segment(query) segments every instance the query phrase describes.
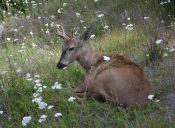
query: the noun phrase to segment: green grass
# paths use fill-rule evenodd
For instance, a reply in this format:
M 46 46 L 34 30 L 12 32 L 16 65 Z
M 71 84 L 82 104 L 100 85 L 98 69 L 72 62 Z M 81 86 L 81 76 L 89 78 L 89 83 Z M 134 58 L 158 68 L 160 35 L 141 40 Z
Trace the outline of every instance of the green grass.
M 77 0 L 77 3 L 73 0 L 68 2 L 67 6 L 63 9 L 61 14 L 57 14 L 57 10 L 63 6 L 64 0 L 53 0 L 34 8 L 29 7 L 25 14 L 18 14 L 19 21 L 15 19 L 12 15 L 5 15 L 3 20 L 8 28 L 13 28 L 16 24 L 20 24 L 22 20 L 26 20 L 26 15 L 31 15 L 31 19 L 37 19 L 38 16 L 47 18 L 51 15 L 55 15 L 56 19 L 55 24 L 60 23 L 59 21 L 60 17 L 66 17 L 64 21 L 68 21 L 64 25 L 67 31 L 72 32 L 76 31 L 80 32 L 84 31 L 84 26 L 88 27 L 92 23 L 93 32 L 96 36 L 96 38 L 88 42 L 94 49 L 102 51 L 105 53 L 114 53 L 124 55 L 140 65 L 144 70 L 156 92 L 155 97 L 157 98 L 150 102 L 147 107 L 141 109 L 135 108 L 129 108 L 127 109 L 111 105 L 108 103 L 102 103 L 92 99 L 88 101 L 84 99 L 82 100 L 81 104 L 76 102 L 68 102 L 68 98 L 72 96 L 71 89 L 82 83 L 85 73 L 85 72 L 79 64 L 75 62 L 64 70 L 58 70 L 56 66 L 60 56 L 61 50 L 62 40 L 51 34 L 46 34 L 45 31 L 51 26 L 47 27 L 41 22 L 36 26 L 29 22 L 29 27 L 21 29 L 19 33 L 27 37 L 27 40 L 23 40 L 16 43 L 4 41 L 2 45 L 0 45 L 0 72 L 7 71 L 5 74 L 0 74 L 0 111 L 3 110 L 4 114 L 0 116 L 0 127 L 9 128 L 21 128 L 23 127 L 21 122 L 23 117 L 30 115 L 32 118 L 31 122 L 27 125 L 27 128 L 84 128 L 167 128 L 171 128 L 175 127 L 175 124 L 168 121 L 165 116 L 168 110 L 166 108 L 166 100 L 167 96 L 174 88 L 173 84 L 174 78 L 175 61 L 174 54 L 170 54 L 166 57 L 163 58 L 163 63 L 148 66 L 142 65 L 145 60 L 144 45 L 152 34 L 157 23 L 156 19 L 161 17 L 166 12 L 161 12 L 162 8 L 156 1 L 148 0 L 146 4 L 144 0 L 136 0 L 132 1 L 124 0 L 110 0 L 108 1 L 100 0 L 96 3 L 92 0 Z M 29 72 L 34 80 L 34 75 L 39 74 L 40 78 L 42 84 L 48 86 L 42 93 L 43 101 L 50 105 L 54 105 L 54 108 L 50 110 L 46 109 L 40 110 L 36 104 L 32 103 L 33 95 L 35 91 L 33 81 L 27 81 L 25 77 Z M 134 27 L 133 31 L 127 31 L 121 24 L 123 23 L 132 23 Z M 56 81 L 62 84 L 63 89 L 59 90 L 52 90 L 52 87 Z M 44 114 L 47 115 L 47 121 L 42 123 L 38 122 L 39 117 Z M 62 117 L 57 118 L 53 117 L 56 112 L 62 112 Z M 145 16 L 149 16 L 152 20 L 151 22 L 147 22 L 142 18 Z M 104 17 L 100 19 L 96 16 L 104 12 Z M 104 25 L 109 25 L 109 31 L 104 31 Z M 81 17 L 79 18 L 75 16 L 76 11 L 80 13 Z M 36 48 L 33 48 L 32 43 L 38 44 Z M 32 37 L 28 32 L 33 31 L 34 35 Z M 125 9 L 130 14 L 128 15 L 125 14 Z M 125 16 L 121 20 L 121 14 Z M 80 24 L 80 20 L 86 21 Z M 156 99 L 160 99 L 160 102 L 156 102 Z M 131 21 L 126 20 L 130 17 Z M 76 27 L 75 31 L 72 27 Z M 25 51 L 18 52 L 23 49 Z M 23 71 L 18 72 L 19 69 Z M 9 7 L 9 12 L 11 11 Z
M 47 50 L 43 48 L 39 48 L 35 49 L 31 46 L 32 41 L 25 41 L 25 52 L 18 52 L 21 48 L 21 44 L 9 44 L 5 47 L 1 48 L 0 55 L 1 53 L 0 64 L 0 71 L 8 70 L 8 73 L 0 76 L 0 80 L 5 91 L 1 90 L 1 99 L 4 99 L 4 105 L 5 113 L 4 118 L 0 116 L 4 121 L 4 128 L 18 128 L 23 127 L 21 123 L 23 116 L 29 115 L 32 116 L 32 120 L 27 127 L 32 128 L 38 127 L 49 128 L 59 127 L 64 128 L 76 127 L 79 128 L 83 127 L 92 128 L 92 127 L 99 128 L 115 128 L 113 127 L 122 128 L 124 127 L 129 128 L 158 128 L 173 127 L 173 125 L 164 120 L 165 106 L 161 103 L 157 103 L 153 100 L 146 108 L 142 109 L 133 108 L 131 109 L 126 109 L 114 106 L 107 103 L 101 103 L 94 100 L 87 101 L 83 100 L 81 104 L 74 102 L 69 102 L 67 101 L 71 94 L 71 89 L 81 83 L 83 79 L 85 73 L 83 69 L 76 63 L 70 65 L 67 69 L 63 70 L 59 70 L 56 68 L 56 64 L 59 58 L 60 50 L 58 46 L 56 46 L 52 49 Z M 104 38 L 89 42 L 92 45 L 97 49 L 106 52 L 114 52 L 118 53 L 134 58 L 139 58 L 139 53 L 141 52 L 139 43 L 141 39 L 140 32 L 141 31 L 137 30 L 132 33 L 124 32 L 114 32 L 107 34 Z M 41 81 L 43 85 L 47 85 L 47 89 L 42 92 L 43 99 L 46 103 L 54 105 L 54 108 L 50 110 L 45 109 L 43 110 L 39 110 L 36 104 L 32 103 L 33 96 L 31 95 L 35 92 L 34 87 L 34 83 L 26 80 L 25 77 L 26 73 L 31 73 L 33 77 L 36 73 L 37 74 L 41 75 Z M 51 87 L 56 81 L 62 83 L 63 89 L 59 90 L 52 90 Z M 42 114 L 46 114 L 48 116 L 47 121 L 41 124 L 37 122 L 39 118 Z M 57 119 L 53 116 L 56 112 L 60 112 L 64 115 Z M 17 74 L 17 69 L 21 69 L 23 71 Z M 160 90 L 159 95 L 164 94 Z M 14 63 L 17 63 L 17 66 L 15 67 Z M 136 35 L 138 36 L 133 36 L 132 34 Z M 13 54 L 13 57 L 9 56 Z M 161 90 L 164 90 L 163 86 Z M 53 55 L 50 54 L 51 51 Z

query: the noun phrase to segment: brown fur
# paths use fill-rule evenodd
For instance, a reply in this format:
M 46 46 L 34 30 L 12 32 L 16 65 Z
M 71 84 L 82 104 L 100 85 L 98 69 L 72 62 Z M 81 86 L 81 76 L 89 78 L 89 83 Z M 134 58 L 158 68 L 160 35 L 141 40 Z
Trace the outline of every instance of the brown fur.
M 138 65 L 128 59 L 127 59 L 122 56 L 114 54 L 106 54 L 99 52 L 94 51 L 90 46 L 84 43 L 80 39 L 74 38 L 66 39 L 62 49 L 62 54 L 58 64 L 58 68 L 63 68 L 63 66 L 68 65 L 76 60 L 80 63 L 87 72 L 84 79 L 83 83 L 79 86 L 74 89 L 74 95 L 78 100 L 83 97 L 90 98 L 94 98 L 101 101 L 107 101 L 115 105 L 121 105 L 125 107 L 140 106 L 145 106 L 148 101 L 147 97 L 151 94 L 154 94 L 153 90 L 142 70 Z M 110 61 L 105 61 L 103 58 L 104 55 L 110 57 Z M 69 50 L 73 47 L 73 50 Z M 84 34 L 82 37 L 83 38 Z

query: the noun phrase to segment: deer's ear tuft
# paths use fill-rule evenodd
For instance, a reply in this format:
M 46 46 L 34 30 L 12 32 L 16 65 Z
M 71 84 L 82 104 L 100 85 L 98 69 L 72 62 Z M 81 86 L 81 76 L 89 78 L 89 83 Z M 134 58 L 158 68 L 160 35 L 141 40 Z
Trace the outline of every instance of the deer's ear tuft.
M 79 39 L 83 41 L 85 41 L 89 39 L 91 35 L 92 31 L 91 28 L 88 28 L 80 37 Z

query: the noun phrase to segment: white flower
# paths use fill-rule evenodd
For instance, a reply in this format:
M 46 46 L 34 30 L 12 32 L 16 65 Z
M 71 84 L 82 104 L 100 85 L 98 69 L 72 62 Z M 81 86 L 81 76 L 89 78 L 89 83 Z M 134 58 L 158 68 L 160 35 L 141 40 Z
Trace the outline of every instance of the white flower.
M 48 27 L 48 23 L 46 23 L 45 26 Z
M 70 97 L 68 100 L 70 102 L 72 102 L 77 99 L 74 97 Z
M 39 93 L 43 92 L 42 86 L 41 88 L 40 86 L 36 92 Z
M 79 17 L 80 15 L 80 13 L 76 12 L 76 16 Z
M 167 52 L 166 54 L 165 52 L 163 56 L 165 57 L 168 56 Z
M 9 71 L 2 71 L 1 74 L 3 75 L 7 73 Z
M 130 20 L 130 17 L 128 17 L 127 20 Z
M 55 26 L 58 28 L 61 26 L 58 24 Z
M 49 16 L 52 18 L 50 19 L 55 19 L 55 16 L 53 15 Z M 52 23 L 53 23 L 53 22 L 52 21 Z
M 106 25 L 105 24 L 104 29 L 108 29 L 109 27 L 110 26 Z
M 40 80 L 35 80 L 35 83 L 40 83 Z
M 3 111 L 0 111 L 0 115 L 4 114 L 3 113 Z
M 54 22 L 53 22 L 49 25 L 52 27 L 54 27 Z
M 63 7 L 67 6 L 67 3 L 63 3 Z
M 26 78 L 26 80 L 31 81 L 32 81 L 32 78 Z
M 20 39 L 14 39 L 14 42 L 18 41 Z
M 31 76 L 30 72 L 29 74 L 28 72 L 26 75 L 26 78 L 30 78 Z
M 105 15 L 103 14 L 99 14 L 98 17 L 101 18 Z
M 22 39 L 26 40 L 28 38 L 25 37 Z
M 149 19 L 149 17 L 144 17 L 145 20 Z
M 82 20 L 79 21 L 82 23 L 84 23 L 84 21 Z
M 55 113 L 54 117 L 55 115 L 55 117 L 59 117 L 63 115 L 60 113 Z
M 31 45 L 34 47 L 38 46 L 37 45 L 33 43 Z
M 110 57 L 104 56 L 103 55 L 103 59 L 106 61 L 109 61 L 110 59 Z
M 41 109 L 45 109 L 43 108 L 47 107 L 47 103 L 43 102 L 38 102 L 38 106 L 40 107 L 37 108 Z
M 95 35 L 94 34 L 90 36 L 91 39 L 95 37 Z
M 158 40 L 157 39 L 155 43 L 158 44 L 162 43 L 164 41 L 161 39 Z
M 48 86 L 43 86 L 44 89 L 48 88 L 46 87 Z
M 39 120 L 37 121 L 40 123 L 44 122 L 45 121 L 46 121 L 47 116 L 45 115 L 41 115 Z
M 64 69 L 68 68 L 66 67 L 62 68 Z
M 148 95 L 148 99 L 151 100 L 153 100 L 154 96 L 155 95 Z
M 61 13 L 61 9 L 58 9 L 57 12 L 60 13 Z
M 10 38 L 6 38 L 8 42 L 9 41 L 12 40 Z
M 17 52 L 24 52 L 26 50 L 20 50 Z
M 168 51 L 171 52 L 175 51 L 175 48 L 173 48 Z
M 40 77 L 40 75 L 36 75 L 33 77 L 38 78 Z
M 43 85 L 39 83 L 36 83 L 35 86 L 37 87 L 41 87 Z
M 49 105 L 48 108 L 48 109 L 52 109 L 54 106 L 53 105 Z
M 94 2 L 98 2 L 98 0 L 94 0 Z
M 52 86 L 52 89 L 55 89 L 53 90 L 58 89 L 62 89 L 61 84 L 58 84 L 58 82 L 55 82 L 54 86 Z
M 49 34 L 50 33 L 49 30 L 46 30 L 46 34 Z
M 156 100 L 156 102 L 160 102 L 160 100 Z
M 34 103 L 34 102 L 37 103 L 41 102 L 42 101 L 42 97 L 41 96 L 37 98 L 35 98 L 31 101 Z
M 129 31 L 133 30 L 133 24 L 129 24 L 124 28 L 127 29 Z
M 30 35 L 34 36 L 33 35 L 33 32 L 31 30 Z
M 24 126 L 26 126 L 31 120 L 31 116 L 25 116 L 27 117 L 23 117 L 22 124 Z
M 33 93 L 33 97 L 35 97 L 35 98 L 41 95 L 38 93 Z
M 18 69 L 17 72 L 18 73 L 22 71 L 23 70 Z

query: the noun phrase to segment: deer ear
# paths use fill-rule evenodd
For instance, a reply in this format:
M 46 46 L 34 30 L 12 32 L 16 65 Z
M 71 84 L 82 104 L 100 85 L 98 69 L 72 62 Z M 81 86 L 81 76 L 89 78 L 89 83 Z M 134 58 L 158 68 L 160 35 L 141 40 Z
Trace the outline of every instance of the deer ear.
M 80 37 L 79 39 L 83 41 L 85 41 L 89 39 L 91 35 L 92 31 L 89 27 Z

